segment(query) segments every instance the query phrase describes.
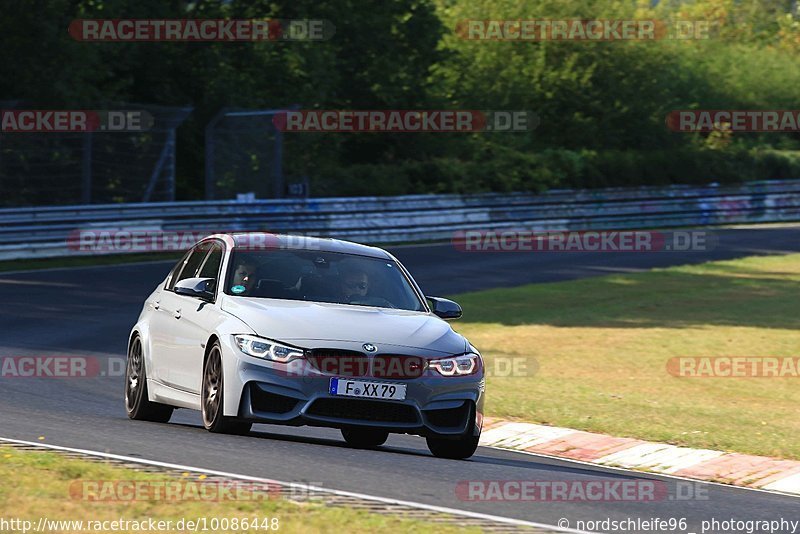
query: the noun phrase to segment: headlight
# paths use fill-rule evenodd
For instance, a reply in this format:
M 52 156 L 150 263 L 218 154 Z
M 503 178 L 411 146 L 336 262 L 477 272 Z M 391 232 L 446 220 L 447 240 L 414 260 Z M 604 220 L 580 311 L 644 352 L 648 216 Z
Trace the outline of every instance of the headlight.
M 479 356 L 476 354 L 467 354 L 448 358 L 428 361 L 428 367 L 433 369 L 443 376 L 449 377 L 454 376 L 464 376 L 473 374 L 478 370 L 479 362 Z
M 251 335 L 235 335 L 234 338 L 237 345 L 242 352 L 253 357 L 284 363 L 286 363 L 304 357 L 303 350 L 282 345 L 267 339 Z

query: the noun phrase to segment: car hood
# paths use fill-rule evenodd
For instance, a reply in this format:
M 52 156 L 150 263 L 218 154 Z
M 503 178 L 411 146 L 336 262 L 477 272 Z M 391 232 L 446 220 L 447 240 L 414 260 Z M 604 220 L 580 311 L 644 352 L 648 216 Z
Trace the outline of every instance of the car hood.
M 257 298 L 235 297 L 226 296 L 222 304 L 222 309 L 240 319 L 261 336 L 306 348 L 319 347 L 320 341 L 335 342 L 338 347 L 360 350 L 363 343 L 377 344 L 380 352 L 385 352 L 385 346 L 403 347 L 445 354 L 459 354 L 465 352 L 468 346 L 464 337 L 453 331 L 449 324 L 437 317 L 426 313 L 362 306 Z

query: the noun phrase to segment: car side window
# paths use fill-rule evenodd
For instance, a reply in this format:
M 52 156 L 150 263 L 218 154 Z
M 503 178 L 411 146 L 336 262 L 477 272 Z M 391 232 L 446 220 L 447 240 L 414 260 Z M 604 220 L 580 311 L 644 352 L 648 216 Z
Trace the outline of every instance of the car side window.
M 223 253 L 221 245 L 218 243 L 214 243 L 211 248 L 199 272 L 198 277 L 203 278 L 212 278 L 217 281 L 220 265 L 221 265 Z
M 196 245 L 184 262 L 184 264 L 178 275 L 173 277 L 170 283 L 170 290 L 172 290 L 177 282 L 189 278 L 195 277 L 199 268 L 206 256 L 212 244 L 213 243 L 206 242 Z
M 178 276 L 181 270 L 185 264 L 188 258 L 192 252 L 191 250 L 186 252 L 182 258 L 176 264 L 170 272 L 165 285 L 165 289 L 169 291 L 173 290 Z

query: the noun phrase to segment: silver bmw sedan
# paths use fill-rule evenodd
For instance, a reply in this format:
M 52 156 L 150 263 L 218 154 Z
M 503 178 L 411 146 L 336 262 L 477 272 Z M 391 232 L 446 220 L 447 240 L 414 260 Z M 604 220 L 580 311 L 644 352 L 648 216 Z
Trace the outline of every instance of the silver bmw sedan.
M 463 459 L 475 454 L 483 423 L 484 367 L 480 353 L 445 321 L 461 317 L 462 309 L 451 300 L 425 296 L 407 270 L 387 250 L 339 240 L 258 233 L 214 234 L 194 245 L 149 296 L 129 337 L 125 395 L 126 410 L 131 419 L 167 422 L 176 408 L 200 410 L 205 428 L 212 432 L 248 433 L 254 423 L 324 426 L 340 429 L 344 439 L 353 447 L 371 448 L 383 445 L 391 432 L 425 436 L 430 451 L 437 457 Z

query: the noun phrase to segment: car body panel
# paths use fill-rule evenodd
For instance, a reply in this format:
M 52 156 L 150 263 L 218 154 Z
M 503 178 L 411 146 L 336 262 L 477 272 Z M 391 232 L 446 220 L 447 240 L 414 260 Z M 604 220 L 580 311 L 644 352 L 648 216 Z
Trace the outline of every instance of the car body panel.
M 367 342 L 434 350 L 444 355 L 463 353 L 468 346 L 463 337 L 452 330 L 448 324 L 432 314 L 384 308 L 288 300 L 257 298 L 238 298 L 225 295 L 221 300 L 222 309 L 239 318 L 263 336 L 305 347 L 313 341 L 322 340 L 358 343 L 358 351 Z

